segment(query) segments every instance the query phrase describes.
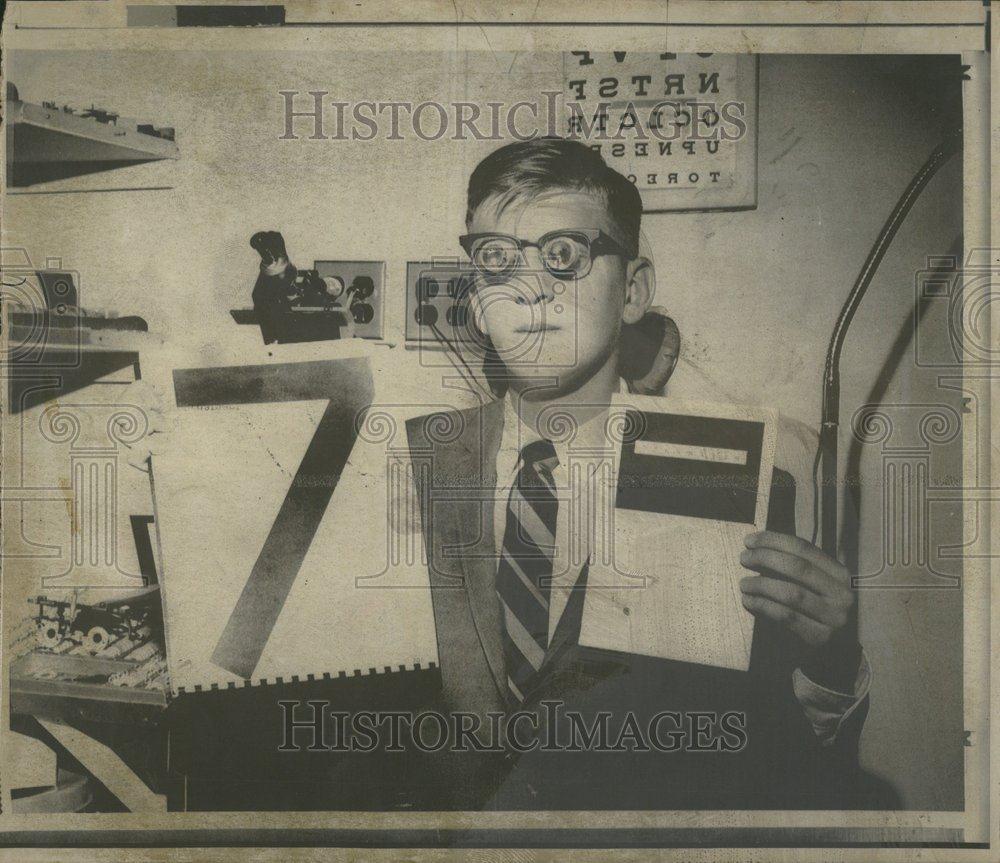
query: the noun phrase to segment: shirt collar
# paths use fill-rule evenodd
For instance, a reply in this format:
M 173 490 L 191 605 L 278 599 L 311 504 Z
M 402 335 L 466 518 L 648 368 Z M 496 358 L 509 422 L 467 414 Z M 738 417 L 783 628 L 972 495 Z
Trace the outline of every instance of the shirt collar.
M 524 446 L 541 438 L 539 431 L 522 422 L 509 395 L 504 400 L 503 429 L 496 462 L 498 486 L 511 485 L 519 467 L 520 453 Z M 553 445 L 560 462 L 554 473 L 558 483 L 562 475 L 570 453 L 577 454 L 592 453 L 608 447 L 604 428 L 607 414 L 606 410 L 591 417 L 580 425 L 572 441 L 560 440 L 558 436 L 553 435 Z M 559 428 L 558 419 L 553 417 L 554 431 Z M 624 382 L 620 382 L 620 392 L 625 390 Z

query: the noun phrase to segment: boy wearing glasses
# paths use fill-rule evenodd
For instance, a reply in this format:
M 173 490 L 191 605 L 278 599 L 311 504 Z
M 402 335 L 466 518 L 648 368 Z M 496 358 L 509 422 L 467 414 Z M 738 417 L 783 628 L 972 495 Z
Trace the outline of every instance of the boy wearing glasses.
M 419 478 L 445 702 L 450 710 L 534 714 L 522 727 L 537 729 L 550 745 L 507 754 L 501 766 L 450 765 L 456 794 L 466 807 L 639 808 L 826 807 L 857 793 L 856 747 L 867 706 L 868 666 L 853 634 L 854 597 L 846 568 L 794 534 L 794 482 L 776 469 L 767 531 L 747 535 L 741 600 L 757 620 L 749 673 L 585 648 L 578 641 L 588 563 L 567 550 L 588 543 L 567 516 L 567 436 L 552 434 L 553 422 L 573 425 L 572 447 L 595 454 L 608 449 L 604 422 L 613 393 L 618 392 L 622 326 L 640 323 L 654 294 L 653 267 L 639 252 L 641 201 L 635 186 L 579 141 L 548 138 L 506 145 L 482 160 L 468 182 L 467 234 L 459 240 L 476 269 L 471 305 L 475 327 L 486 337 L 485 373 L 497 400 L 451 417 L 458 438 L 436 439 L 427 421 L 407 423 L 412 451 L 432 452 L 429 477 Z M 605 717 L 648 730 L 655 724 L 662 747 L 610 734 L 613 751 L 566 751 L 557 738 Z M 725 714 L 746 733 L 728 734 L 717 723 Z M 557 718 L 550 707 L 555 700 L 578 719 Z

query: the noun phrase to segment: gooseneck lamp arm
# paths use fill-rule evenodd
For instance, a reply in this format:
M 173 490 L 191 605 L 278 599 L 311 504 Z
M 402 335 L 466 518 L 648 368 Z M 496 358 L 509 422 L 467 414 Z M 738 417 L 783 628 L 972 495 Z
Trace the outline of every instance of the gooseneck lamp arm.
M 851 324 L 880 264 L 899 228 L 922 191 L 941 166 L 962 147 L 961 129 L 952 132 L 936 147 L 906 188 L 881 230 L 874 245 L 869 253 L 838 317 L 829 342 L 823 377 L 821 423 L 817 456 L 820 470 L 820 523 L 823 551 L 834 558 L 838 558 L 838 438 L 840 411 L 840 362 L 843 346 Z

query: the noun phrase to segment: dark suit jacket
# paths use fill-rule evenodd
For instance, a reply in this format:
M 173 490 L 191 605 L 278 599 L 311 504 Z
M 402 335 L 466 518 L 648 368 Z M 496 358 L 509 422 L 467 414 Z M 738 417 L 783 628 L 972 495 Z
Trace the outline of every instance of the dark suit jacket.
M 606 809 L 729 808 L 832 808 L 880 805 L 865 799 L 857 766 L 857 742 L 868 705 L 863 705 L 845 722 L 833 746 L 821 746 L 791 688 L 795 662 L 791 638 L 782 628 L 757 621 L 748 673 L 587 648 L 574 644 L 561 653 L 526 706 L 538 710 L 543 728 L 549 715 L 538 704 L 553 698 L 588 722 L 608 710 L 616 728 L 630 711 L 642 729 L 658 711 L 725 713 L 731 710 L 746 716 L 747 745 L 737 752 L 692 751 L 552 752 L 506 753 L 502 756 L 439 753 L 432 766 L 458 807 Z M 506 694 L 500 610 L 494 587 L 496 561 L 493 527 L 495 461 L 502 433 L 503 404 L 497 401 L 480 408 L 416 418 L 406 425 L 421 504 L 442 678 L 440 709 L 478 712 L 511 710 Z M 767 527 L 794 534 L 795 483 L 786 472 L 774 470 Z M 579 615 L 584 592 L 576 591 L 559 626 Z

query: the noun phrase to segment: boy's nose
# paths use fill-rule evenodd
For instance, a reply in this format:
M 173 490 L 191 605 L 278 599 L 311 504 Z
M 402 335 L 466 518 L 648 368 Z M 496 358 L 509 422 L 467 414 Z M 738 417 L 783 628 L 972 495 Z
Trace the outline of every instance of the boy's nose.
M 539 250 L 533 248 L 524 251 L 525 265 L 519 278 L 518 293 L 518 304 L 533 305 L 551 302 L 555 296 L 551 278 L 546 270 Z

